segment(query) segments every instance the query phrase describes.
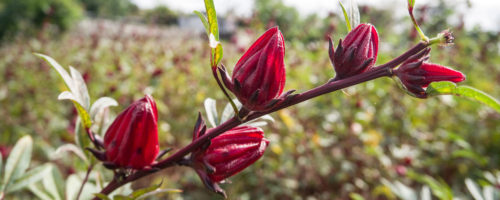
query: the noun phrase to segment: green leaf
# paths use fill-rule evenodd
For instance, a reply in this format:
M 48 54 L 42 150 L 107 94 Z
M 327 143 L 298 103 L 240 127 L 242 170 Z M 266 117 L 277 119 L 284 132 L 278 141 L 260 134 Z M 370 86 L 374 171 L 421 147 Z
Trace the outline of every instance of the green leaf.
M 39 181 L 47 175 L 45 174 L 49 174 L 52 169 L 52 165 L 50 164 L 46 164 L 39 166 L 30 170 L 26 173 L 25 173 L 15 181 L 11 184 L 7 190 L 9 192 L 14 192 L 18 190 L 22 189 L 34 183 Z
M 71 100 L 73 103 L 78 112 L 79 115 L 82 120 L 82 124 L 83 124 L 85 128 L 90 128 L 91 124 L 91 120 L 90 116 L 85 108 L 77 101 L 77 97 L 72 93 L 67 91 L 63 91 L 58 97 L 58 100 Z
M 31 159 L 33 139 L 29 136 L 24 136 L 18 140 L 16 144 L 12 150 L 6 162 L 2 188 L 0 191 L 5 191 L 9 184 L 18 178 L 23 175 L 23 174 L 29 166 Z
M 413 9 L 415 4 L 415 0 L 408 0 L 408 7 L 412 9 Z
M 352 200 L 366 200 L 363 198 L 364 197 L 356 193 L 352 193 L 349 195 Z
M 84 173 L 80 173 L 79 175 L 75 174 L 70 175 L 66 180 L 65 195 L 66 193 L 65 199 L 76 199 L 76 197 L 79 191 L 81 185 L 83 181 L 82 177 L 86 174 Z M 83 189 L 81 194 L 80 199 L 91 199 L 93 198 L 95 193 L 100 191 L 99 190 L 94 183 L 89 181 L 85 185 Z M 105 199 L 110 199 L 105 195 L 101 197 L 98 198 Z
M 90 154 L 88 151 L 84 151 L 85 147 L 88 147 L 90 143 L 91 142 L 86 133 L 82 128 L 81 118 L 79 117 L 78 117 L 75 123 L 75 133 L 74 138 L 75 136 L 75 141 L 76 145 L 82 149 L 87 156 L 87 159 Z
M 169 193 L 179 193 L 183 191 L 179 189 L 157 189 L 153 191 L 151 191 L 140 196 L 136 199 L 139 200 L 146 199 L 146 198 L 158 195 L 158 194 Z
M 70 152 L 74 153 L 76 155 L 80 158 L 87 164 L 89 164 L 89 162 L 84 152 L 77 146 L 73 144 L 65 144 L 57 148 L 52 157 L 52 159 L 58 159 L 63 157 L 63 153 Z
M 223 52 L 221 44 L 220 43 L 216 45 L 215 51 L 213 48 L 212 50 L 213 62 L 215 62 L 211 65 L 214 66 L 218 66 L 218 65 L 220 62 L 222 58 L 223 54 Z
M 355 0 L 350 0 L 349 14 L 350 18 L 351 26 L 352 28 L 356 28 L 360 23 L 360 15 L 359 11 L 358 6 Z
M 74 88 L 73 83 L 72 77 L 69 74 L 59 63 L 52 58 L 46 55 L 37 53 L 34 53 L 34 55 L 39 57 L 43 59 L 49 63 L 59 74 L 63 79 L 65 83 L 70 90 L 73 88 Z
M 107 195 L 99 193 L 98 193 L 94 194 L 94 195 L 102 200 L 111 200 Z
M 210 29 L 209 24 L 206 17 L 200 12 L 198 11 L 194 11 L 195 14 L 198 15 L 198 16 L 202 22 L 205 28 L 207 35 L 208 37 L 210 34 Z
M 496 99 L 489 95 L 477 89 L 467 86 L 458 86 L 451 82 L 443 81 L 445 82 L 433 82 L 427 87 L 426 92 L 428 96 L 445 95 L 455 95 L 459 97 L 465 97 L 475 101 L 480 102 L 486 105 L 491 107 L 499 113 L 500 113 L 500 102 Z
M 484 200 L 484 199 L 481 194 L 481 190 L 477 184 L 469 178 L 468 177 L 465 181 L 466 186 L 469 191 L 475 200 Z
M 95 118 L 97 115 L 97 114 L 101 112 L 108 107 L 113 106 L 118 106 L 118 102 L 114 99 L 110 97 L 101 97 L 93 103 L 90 109 L 90 115 L 91 119 L 95 120 Z
M 31 192 L 40 199 L 43 200 L 52 200 L 52 197 L 45 191 L 35 184 L 33 184 L 28 187 Z
M 46 174 L 47 175 L 43 178 L 42 182 L 46 191 L 52 196 L 52 199 L 59 200 L 64 196 L 63 191 L 64 191 L 63 184 L 64 186 L 64 181 L 62 178 L 62 176 L 56 167 L 52 167 L 50 172 Z
M 345 20 L 347 27 L 349 33 L 352 30 L 351 23 L 349 19 L 348 14 L 345 8 L 341 2 L 340 0 L 339 3 L 342 9 Z
M 140 189 L 135 191 L 131 194 L 131 197 L 134 199 L 136 199 L 141 196 L 149 192 L 153 191 L 157 189 L 161 186 L 161 182 L 160 184 L 155 184 L 152 186 L 145 188 Z
M 214 99 L 208 98 L 206 100 L 205 98 L 204 104 L 207 116 L 207 119 L 212 126 L 212 127 L 216 127 L 218 124 L 218 115 L 216 107 L 216 102 Z
M 219 41 L 219 35 L 217 17 L 216 12 L 214 4 L 212 0 L 204 0 L 207 16 L 209 28 L 209 33 L 212 33 L 215 37 L 216 40 Z

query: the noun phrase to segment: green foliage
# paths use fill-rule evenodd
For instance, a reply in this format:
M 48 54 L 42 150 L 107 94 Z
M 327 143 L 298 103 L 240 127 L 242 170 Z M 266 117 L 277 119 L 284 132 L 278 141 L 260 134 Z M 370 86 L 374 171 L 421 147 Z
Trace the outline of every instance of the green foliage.
M 81 9 L 78 3 L 74 0 L 21 0 L 23 1 L 15 0 L 5 0 L 0 3 L 0 40 L 12 37 L 18 34 L 29 36 L 35 35 L 36 32 L 43 30 L 49 27 L 49 25 L 54 25 L 58 30 L 63 31 L 67 30 L 81 15 Z
M 104 0 L 106 1 L 100 0 L 77 0 L 82 4 L 85 9 L 91 16 L 95 16 L 113 18 L 121 16 L 125 16 L 134 14 L 138 11 L 138 7 L 129 0 Z
M 157 24 L 170 25 L 177 24 L 177 19 L 178 21 L 179 14 L 174 11 L 173 11 L 166 6 L 158 6 L 150 10 L 147 10 L 144 15 L 147 22 Z

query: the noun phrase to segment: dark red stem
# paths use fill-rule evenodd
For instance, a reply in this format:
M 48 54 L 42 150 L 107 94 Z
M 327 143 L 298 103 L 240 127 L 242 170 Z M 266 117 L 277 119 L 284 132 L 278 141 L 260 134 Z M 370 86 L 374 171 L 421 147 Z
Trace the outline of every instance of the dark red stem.
M 392 70 L 411 56 L 428 47 L 428 43 L 421 42 L 405 52 L 405 53 L 385 64 L 378 66 L 371 70 L 348 78 L 331 82 L 325 84 L 307 91 L 296 96 L 284 104 L 278 106 L 269 111 L 263 112 L 251 112 L 245 120 L 241 121 L 234 117 L 214 128 L 210 129 L 203 135 L 167 158 L 152 166 L 152 168 L 157 170 L 142 170 L 137 172 L 118 182 L 116 179 L 112 180 L 100 193 L 107 195 L 119 187 L 125 184 L 154 173 L 160 169 L 164 169 L 174 165 L 190 153 L 211 139 L 223 133 L 228 130 L 248 121 L 290 106 L 303 102 L 321 95 L 379 78 L 387 76 L 389 77 L 393 75 Z M 217 82 L 222 86 L 219 81 Z M 97 197 L 93 199 L 98 199 Z

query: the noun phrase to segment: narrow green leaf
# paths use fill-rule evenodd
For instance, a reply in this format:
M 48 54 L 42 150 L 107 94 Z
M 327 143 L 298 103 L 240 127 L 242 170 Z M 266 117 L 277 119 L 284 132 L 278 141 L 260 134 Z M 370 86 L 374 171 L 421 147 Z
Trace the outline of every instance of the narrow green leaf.
M 221 44 L 220 43 L 216 46 L 214 53 L 214 59 L 213 59 L 215 63 L 214 62 L 214 66 L 218 66 L 218 65 L 220 62 L 222 58 L 223 54 L 223 52 Z
M 84 152 L 77 146 L 73 144 L 65 144 L 57 148 L 52 157 L 52 159 L 58 159 L 62 158 L 64 153 L 68 152 L 72 152 L 73 153 L 83 160 L 86 164 L 89 164 L 89 162 Z
M 352 193 L 349 195 L 352 200 L 365 200 L 364 197 L 356 193 Z
M 136 199 L 136 200 L 140 200 L 155 196 L 159 194 L 168 193 L 179 193 L 183 191 L 179 189 L 157 189 L 155 190 L 142 195 L 137 198 Z
M 66 180 L 65 189 L 65 199 L 76 199 L 77 194 L 83 181 L 82 177 L 86 174 L 85 173 L 82 173 L 78 174 L 73 174 L 69 176 Z M 99 190 L 95 185 L 94 183 L 89 181 L 85 185 L 83 189 L 81 194 L 80 199 L 91 199 L 93 198 L 95 193 L 99 192 Z M 105 195 L 99 198 L 103 199 L 110 199 Z
M 356 0 L 350 0 L 349 14 L 350 18 L 351 26 L 353 28 L 357 27 L 360 23 L 360 15 L 357 3 L 356 4 Z
M 205 28 L 207 35 L 208 37 L 210 33 L 210 29 L 209 24 L 206 17 L 200 12 L 198 11 L 194 11 L 195 14 L 198 15 L 198 16 L 202 22 Z
M 86 152 L 89 152 L 84 150 L 90 143 L 91 142 L 87 135 L 85 130 L 82 129 L 81 117 L 78 117 L 75 123 L 75 131 L 74 129 L 75 135 L 74 134 L 76 146 L 77 145 L 88 157 L 91 154 Z
M 90 115 L 91 119 L 95 120 L 96 115 L 106 108 L 112 106 L 117 106 L 118 104 L 118 102 L 112 98 L 110 97 L 101 97 L 93 103 L 90 109 Z
M 123 195 L 117 194 L 119 195 L 114 195 L 113 198 L 113 200 L 133 200 L 133 198 Z
M 72 88 L 74 88 L 73 84 L 73 80 L 72 78 L 66 70 L 56 61 L 52 58 L 46 55 L 37 53 L 34 53 L 34 55 L 39 57 L 43 59 L 51 65 L 59 74 L 63 79 L 68 88 L 68 89 L 72 90 Z
M 477 184 L 469 178 L 468 177 L 465 181 L 466 186 L 472 196 L 475 200 L 484 200 L 484 199 L 481 194 L 481 190 Z
M 413 8 L 415 4 L 415 0 L 408 0 L 408 7 L 412 9 L 413 9 Z
M 28 187 L 31 192 L 40 199 L 43 200 L 52 200 L 52 199 L 48 193 L 35 184 L 33 184 Z
M 208 22 L 210 33 L 212 33 L 215 37 L 216 40 L 219 41 L 219 35 L 217 17 L 216 12 L 214 4 L 212 0 L 204 0 L 206 9 Z
M 74 93 L 78 98 L 80 104 L 81 102 L 81 106 L 86 109 L 84 110 L 89 110 L 90 108 L 90 99 L 86 85 L 86 84 L 80 72 L 79 72 L 71 66 L 69 67 L 70 71 L 70 75 L 71 74 L 75 91 L 72 90 L 73 95 Z
M 56 168 L 52 168 L 52 169 L 50 172 L 45 174 L 45 176 L 42 181 L 43 185 L 45 189 L 50 195 L 54 200 L 61 200 L 62 198 L 60 191 L 58 187 L 58 186 L 62 184 L 57 182 L 61 182 L 56 180 L 59 178 L 57 176 L 61 177 L 57 173 L 59 172 L 54 169 Z
M 348 14 L 345 8 L 341 2 L 340 0 L 339 3 L 342 9 L 345 20 L 347 27 L 349 33 L 352 30 L 351 25 L 351 23 L 349 19 Z
M 99 193 L 98 193 L 94 194 L 94 195 L 102 200 L 111 200 L 107 195 Z
M 18 140 L 16 144 L 12 150 L 6 162 L 4 175 L 3 182 L 3 187 L 1 191 L 5 191 L 13 181 L 23 175 L 23 174 L 29 166 L 31 159 L 32 150 L 32 146 L 33 142 L 31 136 L 24 136 Z
M 207 116 L 207 119 L 212 126 L 212 127 L 216 127 L 218 124 L 218 115 L 216 107 L 216 102 L 214 99 L 208 98 L 206 100 L 205 98 L 204 104 Z
M 39 181 L 46 176 L 46 174 L 50 173 L 50 170 L 52 170 L 52 165 L 48 164 L 43 164 L 45 165 L 42 165 L 32 169 L 25 173 L 15 181 L 11 184 L 7 190 L 9 192 L 14 192 L 24 188 L 34 183 Z
M 455 95 L 461 97 L 465 97 L 482 103 L 489 106 L 495 110 L 500 113 L 500 101 L 485 93 L 477 89 L 467 86 L 458 86 L 454 83 L 444 81 L 446 82 L 434 82 L 430 84 L 426 90 L 427 96 L 446 95 Z
M 84 128 L 90 128 L 91 126 L 92 125 L 90 116 L 86 110 L 81 106 L 77 103 L 73 101 L 75 106 L 82 121 L 82 126 L 83 124 Z
M 131 194 L 132 199 L 136 199 L 141 196 L 149 192 L 153 191 L 157 189 L 161 186 L 161 182 L 160 184 L 155 184 L 152 186 L 146 188 L 142 188 L 135 191 Z

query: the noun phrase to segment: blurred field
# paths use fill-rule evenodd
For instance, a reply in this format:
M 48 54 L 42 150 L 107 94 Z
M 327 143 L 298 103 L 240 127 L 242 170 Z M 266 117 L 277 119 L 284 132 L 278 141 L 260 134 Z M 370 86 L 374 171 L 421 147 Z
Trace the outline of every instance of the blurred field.
M 489 108 L 464 99 L 448 96 L 423 100 L 408 96 L 388 77 L 320 97 L 274 114 L 276 122 L 264 127 L 270 146 L 262 159 L 230 180 L 234 183 L 224 186 L 231 199 L 348 199 L 354 192 L 368 199 L 396 199 L 383 180 L 390 182 L 399 181 L 419 191 L 424 184 L 419 178 L 429 175 L 448 184 L 456 197 L 471 197 L 464 184 L 465 177 L 485 181 L 484 172 L 496 173 L 500 166 L 500 115 Z M 31 53 L 37 52 L 49 55 L 66 67 L 70 65 L 83 73 L 93 102 L 100 96 L 111 96 L 119 102 L 119 106 L 111 108 L 110 113 L 115 114 L 146 93 L 151 93 L 158 103 L 161 149 L 171 147 L 175 150 L 191 142 L 191 133 L 198 111 L 204 112 L 203 100 L 208 97 L 217 99 L 220 111 L 227 102 L 212 77 L 209 67 L 209 48 L 205 36 L 172 26 L 159 26 L 98 19 L 85 19 L 64 34 L 56 34 L 49 31 L 41 32 L 35 37 L 14 39 L 0 46 L 0 151 L 5 154 L 20 136 L 28 134 L 36 138 L 34 162 L 42 163 L 50 160 L 49 154 L 63 143 L 73 142 L 73 128 L 77 114 L 70 103 L 56 100 L 64 85 L 55 71 Z M 429 36 L 451 27 L 456 38 L 454 47 L 433 47 L 432 62 L 454 67 L 468 76 L 464 84 L 473 86 L 500 99 L 500 75 L 499 34 L 474 30 L 468 31 L 448 25 L 439 14 L 430 12 L 428 21 L 422 26 Z M 301 35 L 319 34 L 318 40 L 310 40 L 298 34 L 286 43 L 287 89 L 297 89 L 300 93 L 321 84 L 335 75 L 327 54 L 327 42 L 321 37 L 326 24 L 334 28 L 331 34 L 335 42 L 346 33 L 342 18 L 332 15 L 326 19 L 317 19 Z M 375 24 L 379 32 L 381 44 L 377 64 L 381 64 L 400 54 L 417 41 L 411 37 L 411 25 L 409 20 L 391 21 L 389 11 L 367 9 L 361 11 L 362 21 Z M 161 176 L 142 179 L 135 187 L 163 180 L 164 187 L 183 189 L 183 193 L 171 196 L 176 199 L 220 198 L 206 190 L 194 171 L 181 167 L 167 169 Z M 222 63 L 231 70 L 247 46 L 265 30 L 265 21 L 260 24 L 250 23 L 250 27 L 240 27 L 232 38 L 223 42 L 224 56 Z M 65 176 L 73 171 L 75 159 L 69 156 L 62 160 L 55 161 Z

